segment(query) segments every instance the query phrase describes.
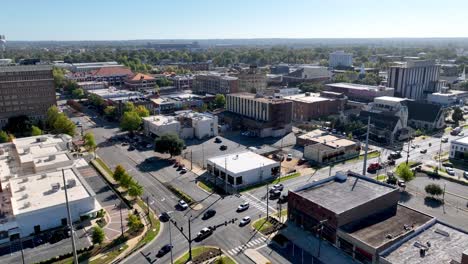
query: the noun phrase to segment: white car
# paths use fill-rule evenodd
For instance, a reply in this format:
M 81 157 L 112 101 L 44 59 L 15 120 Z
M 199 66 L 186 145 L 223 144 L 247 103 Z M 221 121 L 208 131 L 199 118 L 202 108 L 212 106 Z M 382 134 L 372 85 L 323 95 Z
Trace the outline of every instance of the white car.
M 463 172 L 463 177 L 468 180 L 468 172 L 466 171 Z
M 178 203 L 179 207 L 184 210 L 188 208 L 188 205 L 184 200 L 180 200 Z
M 250 223 L 251 220 L 250 216 L 246 216 L 242 218 L 239 224 L 239 226 L 243 226 L 249 223 Z
M 249 208 L 249 203 L 247 202 L 243 202 L 245 203 L 240 204 L 237 209 L 238 212 L 246 210 Z
M 447 174 L 451 175 L 452 176 L 456 175 L 455 174 L 455 171 L 451 168 L 447 167 L 446 170 Z

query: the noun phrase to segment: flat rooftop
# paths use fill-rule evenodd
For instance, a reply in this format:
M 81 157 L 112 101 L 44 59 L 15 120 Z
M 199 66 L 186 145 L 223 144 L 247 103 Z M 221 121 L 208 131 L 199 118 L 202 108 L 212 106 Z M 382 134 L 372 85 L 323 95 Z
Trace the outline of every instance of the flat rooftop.
M 328 98 L 320 97 L 320 94 L 318 93 L 310 93 L 310 95 L 306 95 L 305 93 L 303 94 L 298 94 L 284 97 L 285 99 L 300 102 L 309 103 L 313 103 L 325 101 L 330 101 L 330 99 Z
M 52 65 L 18 65 L 10 66 L 4 65 L 6 66 L 0 66 L 0 73 L 7 72 L 21 72 L 40 71 L 46 71 L 52 70 Z
M 55 171 L 42 174 L 20 177 L 9 180 L 11 193 L 11 203 L 14 215 L 20 214 L 58 205 L 65 203 L 65 196 L 62 175 L 62 171 Z M 74 181 L 74 186 L 70 185 L 67 189 L 69 202 L 71 202 L 83 199 L 92 196 L 88 190 L 90 188 L 85 188 L 74 170 L 69 168 L 64 170 L 65 176 L 65 180 L 67 184 Z M 54 190 L 52 186 L 55 184 L 59 184 L 58 188 Z
M 468 94 L 468 91 L 456 90 L 450 90 L 449 92 L 445 93 L 438 92 L 436 93 L 432 93 L 433 96 L 445 96 L 447 97 L 452 96 L 463 95 Z
M 298 137 L 298 138 L 305 139 L 314 139 L 316 138 L 324 135 L 328 133 L 324 131 L 319 129 L 316 129 L 306 133 L 299 136 Z
M 348 175 L 344 181 L 338 180 L 337 176 L 330 177 L 321 181 L 312 183 L 305 186 L 294 191 L 297 194 L 308 200 L 337 214 L 342 213 L 382 196 L 395 191 L 395 188 L 363 176 L 358 176 L 348 172 L 340 172 L 343 174 Z
M 468 136 L 464 136 L 466 137 L 459 138 L 451 141 L 451 143 L 456 143 L 461 144 L 468 145 Z
M 377 97 L 373 100 L 379 100 L 395 102 L 400 102 L 405 101 L 408 99 L 406 98 L 402 98 L 390 96 L 380 96 L 382 97 Z
M 159 115 L 153 115 L 155 116 L 144 117 L 143 120 L 151 123 L 158 126 L 167 125 L 177 123 L 179 123 L 180 122 L 176 120 L 175 117 L 171 116 Z
M 122 89 L 115 89 L 109 88 L 107 89 L 97 89 L 89 91 L 87 92 L 94 94 L 95 94 L 105 99 L 121 98 L 122 97 L 130 99 L 133 98 L 141 98 L 145 96 L 139 92 L 138 92 Z
M 360 219 L 359 221 L 347 224 L 339 229 L 358 240 L 363 242 L 372 247 L 377 249 L 393 241 L 396 241 L 406 235 L 433 219 L 432 217 L 417 211 L 401 205 L 397 206 L 396 215 L 387 211 L 377 215 L 372 215 L 364 219 Z M 392 238 L 387 238 L 388 234 L 392 236 Z
M 332 135 L 321 135 L 323 136 L 318 136 L 314 138 L 311 138 L 309 139 L 314 141 L 333 148 L 337 148 L 342 147 L 351 146 L 356 144 L 356 142 L 346 139 L 337 137 Z
M 239 92 L 241 93 L 236 93 L 228 94 L 227 96 L 237 97 L 242 98 L 250 99 L 261 102 L 271 103 L 275 104 L 276 103 L 286 103 L 284 102 L 290 103 L 292 103 L 287 100 L 284 99 L 286 98 L 278 98 L 262 96 L 257 96 L 256 94 L 244 92 Z
M 227 167 L 228 171 L 236 174 L 256 169 L 263 166 L 268 166 L 276 164 L 279 166 L 279 162 L 270 159 L 255 153 L 251 151 L 245 151 L 243 152 L 218 156 L 207 160 L 213 163 L 218 167 L 223 168 Z
M 374 91 L 378 91 L 393 90 L 394 88 L 383 86 L 368 85 L 349 83 L 333 83 L 331 84 L 326 84 L 326 86 L 343 88 L 344 89 L 359 90 Z
M 391 263 L 405 263 L 418 264 L 441 263 L 460 263 L 462 254 L 468 247 L 468 233 L 466 233 L 439 222 L 436 222 L 434 225 L 401 244 L 397 248 L 390 252 L 386 252 L 382 257 Z M 421 247 L 427 249 L 425 255 L 421 256 L 420 251 Z M 426 246 L 428 241 L 430 243 L 430 247 Z M 458 262 L 450 262 L 453 260 Z

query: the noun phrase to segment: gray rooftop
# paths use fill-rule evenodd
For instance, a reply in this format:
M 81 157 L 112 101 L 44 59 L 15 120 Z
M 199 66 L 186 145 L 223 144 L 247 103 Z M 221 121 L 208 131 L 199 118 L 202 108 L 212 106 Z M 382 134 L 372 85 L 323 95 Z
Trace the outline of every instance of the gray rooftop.
M 347 179 L 344 181 L 337 181 L 335 177 L 331 177 L 304 187 L 294 191 L 299 195 L 309 200 L 318 205 L 338 214 L 342 213 L 396 190 L 392 187 L 363 176 L 348 173 Z
M 445 263 L 450 263 L 454 259 L 458 264 L 461 260 L 462 254 L 468 247 L 468 234 L 460 231 L 442 223 L 438 222 L 402 244 L 387 254 L 383 256 L 385 259 L 391 263 L 409 263 L 414 264 Z M 420 252 L 421 247 L 426 247 L 427 249 L 424 257 L 421 257 Z M 427 247 L 427 242 L 430 242 L 430 247 Z
M 52 66 L 50 65 L 20 65 L 16 66 L 0 66 L 0 72 L 18 72 L 37 71 L 52 70 Z

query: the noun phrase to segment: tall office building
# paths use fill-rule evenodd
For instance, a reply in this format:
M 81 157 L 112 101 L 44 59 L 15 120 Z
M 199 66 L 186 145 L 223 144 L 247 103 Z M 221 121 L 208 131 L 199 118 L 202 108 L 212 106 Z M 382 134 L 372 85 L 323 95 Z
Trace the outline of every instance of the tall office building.
M 193 92 L 200 94 L 226 94 L 238 92 L 238 78 L 230 76 L 213 73 L 204 74 L 196 75 L 193 81 Z
M 427 94 L 440 91 L 441 85 L 439 81 L 440 69 L 440 65 L 436 65 L 434 60 L 412 60 L 414 61 L 398 62 L 395 65 L 390 67 L 388 74 L 388 81 L 387 85 L 395 89 L 395 96 L 417 100 L 421 100 L 425 99 Z
M 343 51 L 336 51 L 329 54 L 329 67 L 335 68 L 340 66 L 343 67 L 351 67 L 353 62 L 352 54 L 351 53 L 347 53 Z
M 261 93 L 266 89 L 267 85 L 267 79 L 266 74 L 261 71 L 261 70 L 256 67 L 258 66 L 251 65 L 248 70 L 244 70 L 239 73 L 237 77 L 239 78 L 239 92 Z
M 49 107 L 56 104 L 56 99 L 54 83 L 52 71 L 52 67 L 43 65 L 39 66 L 4 66 L 0 67 L 0 127 L 2 127 L 7 123 L 9 118 L 22 115 L 26 115 L 32 119 L 39 119 L 44 118 Z

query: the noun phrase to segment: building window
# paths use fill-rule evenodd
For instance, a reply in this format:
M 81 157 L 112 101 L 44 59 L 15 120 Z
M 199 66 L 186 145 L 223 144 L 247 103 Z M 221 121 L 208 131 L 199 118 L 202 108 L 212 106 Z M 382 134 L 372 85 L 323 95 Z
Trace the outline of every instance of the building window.
M 234 184 L 234 177 L 230 175 L 228 175 L 228 181 L 230 184 Z
M 243 180 L 242 176 L 238 176 L 237 178 L 236 176 L 236 185 L 242 185 L 243 184 Z

